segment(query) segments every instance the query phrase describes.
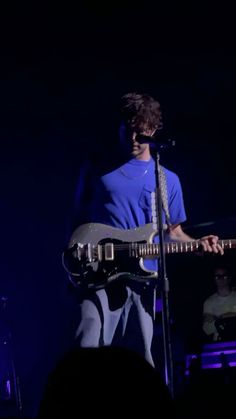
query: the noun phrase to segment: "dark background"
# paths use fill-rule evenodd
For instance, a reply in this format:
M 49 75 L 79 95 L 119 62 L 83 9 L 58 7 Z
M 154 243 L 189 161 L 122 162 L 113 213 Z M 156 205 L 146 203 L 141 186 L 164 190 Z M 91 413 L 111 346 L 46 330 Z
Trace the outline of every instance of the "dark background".
M 39 390 L 47 373 L 57 358 L 69 345 L 76 312 L 73 299 L 67 292 L 67 278 L 61 264 L 61 255 L 68 237 L 74 190 L 80 163 L 86 150 L 96 148 L 100 144 L 109 160 L 109 150 L 116 135 L 116 106 L 121 95 L 129 91 L 143 91 L 157 97 L 162 105 L 165 126 L 164 135 L 176 140 L 176 148 L 162 153 L 161 162 L 179 174 L 182 183 L 188 220 L 185 226 L 187 232 L 197 237 L 207 233 L 216 233 L 222 238 L 236 238 L 235 161 L 234 148 L 235 124 L 236 64 L 233 13 L 225 3 L 224 9 L 198 3 L 188 6 L 144 2 L 129 4 L 113 2 L 110 6 L 90 3 L 86 6 L 80 3 L 76 10 L 69 6 L 44 7 L 40 5 L 13 6 L 1 11 L 0 89 L 1 187 L 1 235 L 0 294 L 8 298 L 3 320 L 8 322 L 12 335 L 12 344 L 16 366 L 20 380 L 23 404 L 26 414 L 31 415 L 38 398 Z M 201 340 L 201 311 L 203 299 L 213 290 L 209 272 L 213 260 L 211 256 L 202 258 L 183 256 L 167 260 L 176 329 L 189 350 L 195 350 Z M 234 271 L 235 254 L 233 250 L 224 257 Z

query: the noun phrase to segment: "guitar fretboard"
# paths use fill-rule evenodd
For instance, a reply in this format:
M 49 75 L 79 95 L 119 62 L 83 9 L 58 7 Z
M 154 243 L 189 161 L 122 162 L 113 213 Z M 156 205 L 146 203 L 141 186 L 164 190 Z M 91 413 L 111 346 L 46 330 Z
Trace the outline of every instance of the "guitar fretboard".
M 165 251 L 167 254 L 180 253 L 187 253 L 196 251 L 201 249 L 201 244 L 200 240 L 192 240 L 194 241 L 178 242 L 169 242 L 164 244 Z M 130 252 L 132 256 L 137 257 L 154 256 L 158 256 L 160 252 L 160 245 L 151 243 L 134 243 L 130 245 Z M 236 239 L 228 239 L 226 240 L 219 240 L 218 242 L 224 250 L 231 249 L 236 247 Z
M 173 242 L 165 243 L 164 246 L 165 251 L 167 254 L 178 253 L 186 253 L 195 251 L 199 249 L 200 245 L 201 244 L 197 241 L 193 241 L 189 242 Z M 160 245 L 158 244 L 139 244 L 138 255 L 139 257 L 159 255 L 160 251 Z

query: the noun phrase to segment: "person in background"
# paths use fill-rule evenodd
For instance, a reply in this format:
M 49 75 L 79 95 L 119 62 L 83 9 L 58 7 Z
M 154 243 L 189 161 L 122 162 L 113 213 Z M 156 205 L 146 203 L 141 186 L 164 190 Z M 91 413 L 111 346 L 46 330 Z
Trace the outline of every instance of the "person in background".
M 224 330 L 227 326 L 227 319 L 235 320 L 235 329 L 236 327 L 236 290 L 232 288 L 232 279 L 227 267 L 223 266 L 217 266 L 214 270 L 213 277 L 214 275 L 214 283 L 216 288 L 216 292 L 215 292 L 206 299 L 203 304 L 203 330 L 205 334 L 210 340 L 215 341 L 219 341 L 224 339 Z M 236 328 L 235 330 L 235 339 L 236 337 Z

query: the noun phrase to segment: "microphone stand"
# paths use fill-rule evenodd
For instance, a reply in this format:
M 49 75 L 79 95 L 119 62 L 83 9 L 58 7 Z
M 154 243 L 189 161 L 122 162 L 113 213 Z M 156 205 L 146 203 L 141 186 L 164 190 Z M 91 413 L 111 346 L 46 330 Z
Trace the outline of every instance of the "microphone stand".
M 154 146 L 155 149 L 154 154 L 155 165 L 156 197 L 156 205 L 157 221 L 159 237 L 159 247 L 158 272 L 158 276 L 161 286 L 162 314 L 163 343 L 165 367 L 165 382 L 168 387 L 170 392 L 172 396 L 174 396 L 173 373 L 172 344 L 171 346 L 170 318 L 169 311 L 169 282 L 166 271 L 166 265 L 164 245 L 164 231 L 162 214 L 163 206 L 161 193 L 160 186 L 160 162 L 159 164 L 160 157 L 158 151 L 158 146 L 157 142 Z

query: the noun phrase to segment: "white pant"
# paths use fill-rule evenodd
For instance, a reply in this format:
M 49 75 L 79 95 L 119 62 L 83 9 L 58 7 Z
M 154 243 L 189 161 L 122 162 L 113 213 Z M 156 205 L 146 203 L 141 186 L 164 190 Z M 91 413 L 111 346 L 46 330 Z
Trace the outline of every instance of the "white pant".
M 151 350 L 153 335 L 153 326 L 154 294 L 153 289 L 144 288 L 139 286 L 137 291 L 135 287 L 123 286 L 123 298 L 121 303 L 111 307 L 111 295 L 105 288 L 94 292 L 85 298 L 80 305 L 80 310 L 81 320 L 76 332 L 76 338 L 80 347 L 96 347 L 106 345 L 114 345 L 128 347 L 141 354 L 150 364 L 154 366 Z

